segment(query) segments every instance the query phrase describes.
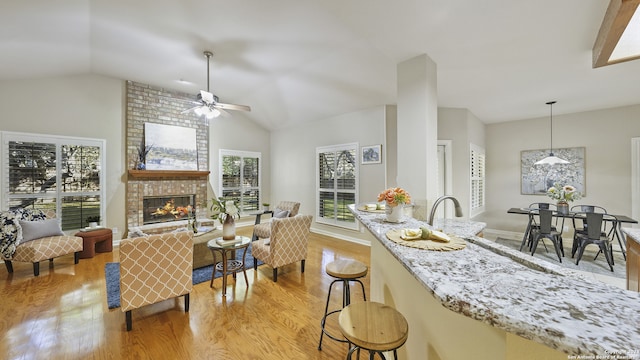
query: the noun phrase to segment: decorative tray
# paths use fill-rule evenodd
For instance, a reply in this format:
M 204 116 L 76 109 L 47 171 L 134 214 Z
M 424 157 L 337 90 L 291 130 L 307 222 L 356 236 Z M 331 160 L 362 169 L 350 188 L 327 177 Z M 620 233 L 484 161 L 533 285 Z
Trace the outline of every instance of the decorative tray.
M 389 240 L 404 246 L 427 250 L 440 251 L 447 251 L 460 250 L 466 248 L 466 243 L 463 239 L 453 235 L 447 234 L 450 238 L 450 242 L 445 242 L 433 240 L 425 240 L 421 239 L 411 240 L 403 240 L 401 237 L 403 229 L 394 229 L 389 231 L 385 234 Z

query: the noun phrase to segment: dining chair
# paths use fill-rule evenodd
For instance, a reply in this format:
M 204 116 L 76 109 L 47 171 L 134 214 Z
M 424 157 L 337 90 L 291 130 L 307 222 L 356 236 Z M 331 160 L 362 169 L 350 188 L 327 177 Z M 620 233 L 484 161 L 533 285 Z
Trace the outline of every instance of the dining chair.
M 575 248 L 578 241 L 577 237 L 579 234 L 583 235 L 587 235 L 587 229 L 588 225 L 586 222 L 586 218 L 584 214 L 589 213 L 596 213 L 607 214 L 607 210 L 601 206 L 593 205 L 576 205 L 571 207 L 570 211 L 573 213 L 583 214 L 584 215 L 574 216 L 572 218 L 572 222 L 574 230 L 573 242 L 572 249 L 572 256 L 575 252 Z M 601 235 L 606 237 L 606 233 L 602 233 Z
M 520 250 L 521 251 L 525 244 L 524 239 L 526 239 L 526 243 L 530 251 L 533 240 L 533 231 L 539 230 L 539 220 L 536 220 L 536 217 L 539 217 L 539 210 L 543 209 L 556 211 L 557 209 L 556 205 L 554 204 L 543 202 L 536 202 L 532 203 L 528 206 L 529 212 L 529 220 L 525 235 L 523 239 Z M 555 226 L 556 225 L 552 224 L 552 230 L 556 230 Z
M 577 251 L 576 264 L 577 266 L 583 255 L 585 249 L 587 245 L 594 244 L 598 245 L 599 250 L 593 260 L 596 260 L 601 251 L 604 254 L 611 271 L 614 272 L 613 267 L 614 263 L 612 251 L 612 244 L 613 240 L 612 231 L 607 232 L 606 227 L 606 222 L 616 223 L 615 216 L 607 214 L 592 212 L 588 212 L 583 215 L 586 219 L 587 230 L 586 233 L 579 233 L 576 237 L 577 240 L 572 249 L 572 258 Z M 582 216 L 577 214 L 573 217 Z
M 539 241 L 545 238 L 551 240 L 554 246 L 559 262 L 562 262 L 562 258 L 564 255 L 564 250 L 562 236 L 562 230 L 564 226 L 564 217 L 559 217 L 555 217 L 555 225 L 551 225 L 554 223 L 554 215 L 552 210 L 544 209 L 539 209 L 539 222 L 537 225 L 537 229 L 532 231 L 532 235 L 531 252 L 532 256 L 535 254 Z M 558 220 L 561 218 L 562 224 L 558 227 Z M 560 230 L 554 230 L 560 227 Z

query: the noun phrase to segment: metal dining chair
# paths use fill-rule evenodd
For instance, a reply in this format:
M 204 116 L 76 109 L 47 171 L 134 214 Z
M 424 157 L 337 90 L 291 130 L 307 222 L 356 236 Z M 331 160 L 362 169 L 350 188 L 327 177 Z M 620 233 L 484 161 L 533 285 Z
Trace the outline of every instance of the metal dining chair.
M 583 214 L 590 213 L 596 213 L 607 214 L 607 210 L 601 206 L 593 205 L 576 205 L 572 206 L 570 211 L 573 213 L 581 214 L 583 215 L 573 216 L 572 221 L 574 232 L 572 250 L 572 257 L 574 252 L 575 253 L 578 241 L 578 235 L 587 235 L 587 231 L 588 225 L 586 222 L 586 216 Z M 600 234 L 603 236 L 607 236 L 606 232 Z
M 554 215 L 552 210 L 544 209 L 539 209 L 539 222 L 537 230 L 532 230 L 532 235 L 531 252 L 532 256 L 535 254 L 539 241 L 545 238 L 551 240 L 554 246 L 559 262 L 562 262 L 562 258 L 564 255 L 564 250 L 562 236 L 562 230 L 564 226 L 564 217 L 559 217 L 555 217 L 555 226 L 553 225 L 554 219 Z M 558 220 L 561 218 L 562 224 L 558 227 Z M 561 230 L 554 230 L 558 228 Z
M 539 229 L 538 221 L 535 220 L 538 215 L 538 211 L 541 209 L 551 210 L 556 211 L 557 209 L 556 205 L 554 204 L 542 202 L 531 203 L 528 207 L 529 211 L 529 221 L 527 226 L 526 233 L 523 239 L 523 244 L 522 242 L 520 250 L 521 252 L 525 244 L 525 239 L 529 250 L 531 250 L 531 247 L 533 239 L 533 232 Z M 552 230 L 556 230 L 555 226 L 552 223 Z
M 608 231 L 607 233 L 605 219 L 610 222 L 615 223 L 616 219 L 613 215 L 591 212 L 586 212 L 588 213 L 574 215 L 574 217 L 581 216 L 585 216 L 586 220 L 587 229 L 586 233 L 578 233 L 577 237 L 577 241 L 574 245 L 574 249 L 572 249 L 572 258 L 577 251 L 576 264 L 577 266 L 583 255 L 585 249 L 587 245 L 594 244 L 598 245 L 599 250 L 594 259 L 595 261 L 601 252 L 604 254 L 611 271 L 614 272 L 613 267 L 614 263 L 612 249 L 613 235 L 612 237 L 613 231 Z

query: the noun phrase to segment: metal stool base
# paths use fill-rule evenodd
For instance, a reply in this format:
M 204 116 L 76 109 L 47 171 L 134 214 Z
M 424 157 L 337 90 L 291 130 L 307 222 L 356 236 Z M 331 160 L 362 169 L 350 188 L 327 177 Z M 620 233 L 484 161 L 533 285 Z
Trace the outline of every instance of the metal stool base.
M 322 344 L 323 336 L 326 335 L 331 339 L 339 342 L 346 343 L 350 342 L 344 338 L 339 338 L 329 333 L 325 328 L 326 320 L 328 316 L 335 314 L 339 314 L 343 309 L 339 309 L 328 312 L 329 302 L 330 302 L 332 289 L 334 284 L 338 282 L 343 282 L 343 307 L 350 305 L 350 282 L 356 282 L 360 284 L 362 289 L 363 297 L 364 301 L 366 301 L 366 295 L 363 283 L 359 279 L 355 278 L 349 278 L 347 279 L 337 279 L 333 281 L 330 285 L 328 293 L 327 298 L 324 315 L 321 321 L 321 334 L 319 343 L 318 350 L 322 350 Z

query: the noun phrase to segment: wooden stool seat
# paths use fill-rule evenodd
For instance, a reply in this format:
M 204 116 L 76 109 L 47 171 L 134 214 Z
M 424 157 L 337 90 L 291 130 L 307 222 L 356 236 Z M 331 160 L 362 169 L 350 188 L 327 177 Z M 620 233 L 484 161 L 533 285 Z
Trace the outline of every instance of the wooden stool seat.
M 380 353 L 387 351 L 394 351 L 394 356 L 396 356 L 395 350 L 402 346 L 406 341 L 408 337 L 408 324 L 403 315 L 392 307 L 381 303 L 367 301 L 354 303 L 344 308 L 339 315 L 339 323 L 340 329 L 344 337 L 355 346 L 350 351 L 347 357 L 348 359 L 356 348 L 360 348 Z
M 340 279 L 354 279 L 366 276 L 368 270 L 367 266 L 363 263 L 355 260 L 347 260 L 344 259 L 340 260 L 336 260 L 328 264 L 325 269 L 327 274 L 333 277 Z
M 322 341 L 325 334 L 333 340 L 341 342 L 348 342 L 344 338 L 340 338 L 331 334 L 325 329 L 327 318 L 332 315 L 340 313 L 344 307 L 349 305 L 351 300 L 351 282 L 359 283 L 362 290 L 363 298 L 366 302 L 366 295 L 364 285 L 359 279 L 367 275 L 368 269 L 364 263 L 355 260 L 341 259 L 332 262 L 326 265 L 325 270 L 327 274 L 335 279 L 330 284 L 326 302 L 325 311 L 321 321 L 321 334 L 318 349 L 322 351 Z M 333 286 L 337 283 L 342 283 L 342 307 L 329 312 L 329 305 Z

